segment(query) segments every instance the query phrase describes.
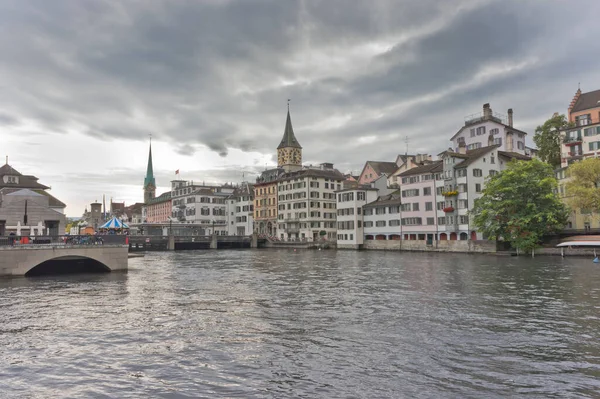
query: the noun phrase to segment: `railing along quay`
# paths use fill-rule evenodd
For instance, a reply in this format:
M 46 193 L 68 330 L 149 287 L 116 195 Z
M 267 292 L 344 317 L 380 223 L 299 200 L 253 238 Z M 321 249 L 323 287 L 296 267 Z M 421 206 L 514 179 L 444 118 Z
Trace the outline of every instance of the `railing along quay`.
M 128 236 L 124 235 L 65 235 L 43 236 L 10 236 L 0 236 L 0 247 L 16 247 L 21 248 L 32 247 L 79 246 L 102 245 L 124 245 L 128 244 Z

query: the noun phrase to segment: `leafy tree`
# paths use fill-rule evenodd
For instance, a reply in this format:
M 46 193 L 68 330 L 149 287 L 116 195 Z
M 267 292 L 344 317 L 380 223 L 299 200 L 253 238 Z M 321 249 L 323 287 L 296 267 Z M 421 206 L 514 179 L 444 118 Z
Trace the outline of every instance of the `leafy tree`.
M 535 159 L 529 161 L 511 161 L 505 170 L 491 177 L 487 181 L 481 197 L 475 201 L 474 207 L 470 213 L 476 226 L 488 239 L 497 240 L 501 238 L 520 249 L 533 252 L 545 234 L 553 233 L 562 229 L 567 222 L 569 211 L 555 193 L 557 184 L 552 167 L 548 164 Z
M 539 158 L 551 165 L 555 168 L 559 167 L 561 163 L 561 146 L 560 129 L 570 126 L 564 114 L 556 113 L 542 125 L 537 127 L 533 139 L 538 149 Z
M 589 158 L 570 165 L 567 170 L 567 174 L 570 179 L 566 185 L 569 205 L 574 208 L 588 209 L 596 211 L 600 210 L 600 159 L 594 158 Z

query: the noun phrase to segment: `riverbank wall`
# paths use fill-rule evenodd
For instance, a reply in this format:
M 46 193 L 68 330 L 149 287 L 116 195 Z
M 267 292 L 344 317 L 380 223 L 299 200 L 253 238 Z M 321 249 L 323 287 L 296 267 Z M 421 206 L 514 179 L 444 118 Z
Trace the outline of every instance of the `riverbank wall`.
M 478 253 L 497 253 L 497 248 L 496 242 L 485 240 L 447 240 L 434 242 L 429 245 L 427 241 L 421 240 L 368 240 L 362 245 L 361 249 L 370 250 L 399 251 L 434 252 Z M 347 249 L 356 249 L 353 247 Z

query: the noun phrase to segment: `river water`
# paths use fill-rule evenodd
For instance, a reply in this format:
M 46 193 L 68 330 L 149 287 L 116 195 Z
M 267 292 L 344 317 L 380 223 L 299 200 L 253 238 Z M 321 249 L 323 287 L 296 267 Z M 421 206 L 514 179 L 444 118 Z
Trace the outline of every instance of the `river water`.
M 223 250 L 150 253 L 144 258 L 130 259 L 130 272 L 124 273 L 7 279 L 0 280 L 0 398 L 148 398 L 387 398 L 600 397 L 600 268 L 589 259 L 549 257 L 525 258 L 443 254 L 334 251 L 254 250 Z

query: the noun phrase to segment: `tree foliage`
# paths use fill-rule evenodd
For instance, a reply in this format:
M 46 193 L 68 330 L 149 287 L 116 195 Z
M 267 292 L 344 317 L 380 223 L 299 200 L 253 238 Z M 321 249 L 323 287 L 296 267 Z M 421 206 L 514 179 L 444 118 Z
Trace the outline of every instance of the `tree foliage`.
M 566 186 L 569 205 L 574 208 L 588 209 L 596 211 L 600 210 L 600 159 L 594 158 L 589 158 L 570 165 L 567 170 L 567 174 L 570 179 Z
M 564 228 L 567 222 L 569 211 L 555 193 L 557 182 L 551 166 L 534 158 L 530 161 L 521 161 L 513 160 L 507 165 L 507 169 L 489 178 L 483 191 L 482 197 L 476 200 L 471 213 L 475 225 L 488 239 L 497 240 L 501 238 L 518 248 L 528 251 L 536 248 L 544 235 L 556 232 Z
M 538 149 L 538 155 L 543 161 L 548 163 L 555 168 L 559 167 L 561 163 L 561 146 L 560 129 L 570 126 L 565 115 L 556 113 L 542 125 L 537 127 L 533 139 Z

